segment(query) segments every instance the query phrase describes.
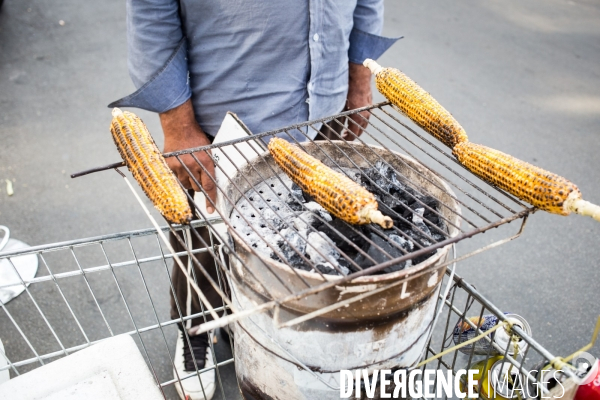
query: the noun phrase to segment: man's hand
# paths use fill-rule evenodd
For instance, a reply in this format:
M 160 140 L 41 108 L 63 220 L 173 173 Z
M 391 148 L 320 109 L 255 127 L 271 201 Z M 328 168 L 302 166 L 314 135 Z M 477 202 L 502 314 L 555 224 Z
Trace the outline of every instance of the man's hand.
M 372 104 L 371 79 L 371 73 L 369 69 L 360 64 L 349 63 L 349 86 L 346 104 L 345 111 L 367 106 Z M 347 123 L 349 132 L 345 130 L 345 135 L 343 136 L 346 140 L 351 141 L 362 134 L 362 131 L 367 125 L 370 114 L 367 110 L 359 113 L 351 115 Z
M 181 105 L 159 115 L 164 134 L 164 152 L 171 152 L 184 149 L 208 145 L 211 143 L 195 119 L 191 99 Z M 214 213 L 214 208 L 209 198 L 216 202 L 216 186 L 213 180 L 214 175 L 214 163 L 209 153 L 203 151 L 194 153 L 204 168 L 199 165 L 191 155 L 187 154 L 179 157 L 192 174 L 196 181 L 199 182 L 207 195 L 206 206 L 208 214 Z M 201 190 L 180 162 L 174 157 L 168 157 L 166 162 L 186 189 Z
M 345 111 L 367 106 L 372 104 L 371 80 L 371 73 L 369 69 L 360 64 L 349 63 L 349 85 L 346 103 L 344 110 Z M 321 134 L 332 140 L 339 140 L 340 133 L 342 138 L 350 142 L 362 134 L 362 130 L 367 126 L 367 121 L 370 115 L 368 111 L 363 112 L 349 116 L 348 118 L 338 119 L 339 122 L 332 121 L 321 129 Z M 346 129 L 343 125 L 347 125 Z

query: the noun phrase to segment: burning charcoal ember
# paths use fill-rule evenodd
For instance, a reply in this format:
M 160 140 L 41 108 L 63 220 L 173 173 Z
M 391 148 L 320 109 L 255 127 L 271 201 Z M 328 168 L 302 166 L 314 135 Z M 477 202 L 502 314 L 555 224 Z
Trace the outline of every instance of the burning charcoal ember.
M 410 229 L 406 231 L 406 233 L 418 246 L 415 246 L 417 250 L 419 247 L 423 248 L 432 245 L 432 242 L 423 236 L 423 234 L 417 230 L 413 229 Z
M 301 211 L 304 209 L 302 205 L 305 201 L 303 196 L 302 191 L 299 186 L 294 183 L 293 182 L 289 190 L 288 195 L 286 202 L 290 209 L 294 211 Z
M 315 202 L 314 198 L 309 194 L 303 191 L 303 193 L 302 191 L 304 203 L 306 203 Z
M 289 228 L 285 228 L 280 231 L 280 237 L 278 242 L 278 246 L 281 251 L 281 253 L 288 263 L 294 266 L 305 263 L 300 254 L 306 253 L 306 241 L 296 230 Z M 293 250 L 295 246 L 296 250 Z
M 290 194 L 299 201 L 303 201 L 303 194 L 302 190 L 296 183 L 292 183 L 291 187 L 290 188 Z
M 288 194 L 288 197 L 286 201 L 286 206 L 284 206 L 284 208 L 288 208 L 292 210 L 293 211 L 301 211 L 304 209 L 302 203 L 303 200 L 300 200 L 295 197 L 291 194 Z
M 311 232 L 308 236 L 308 244 L 306 247 L 306 254 L 314 264 L 322 264 L 329 263 L 338 267 L 338 260 L 340 256 L 338 252 L 335 248 L 335 245 L 331 239 L 321 232 Z
M 358 251 L 357 251 L 356 247 L 364 249 L 368 248 L 368 243 L 364 238 L 365 232 L 364 227 L 360 226 L 352 226 L 342 220 L 336 218 L 328 225 L 324 224 L 319 227 L 319 230 L 332 239 L 339 249 L 352 257 L 356 255 Z M 348 242 L 354 243 L 355 247 Z
M 426 236 L 430 237 L 432 236 L 430 231 L 428 227 L 423 221 L 423 216 L 425 209 L 423 208 L 417 208 L 414 213 L 412 217 L 412 221 L 415 226 Z
M 377 186 L 378 186 L 382 189 L 387 190 L 391 182 L 391 174 L 395 175 L 393 171 L 388 164 L 378 160 L 373 168 L 368 169 L 365 173 L 363 179 L 363 185 L 368 186 L 373 186 L 373 182 Z
M 374 168 L 367 169 L 361 179 L 361 184 L 369 191 L 375 195 L 380 207 L 383 203 L 386 207 L 383 209 L 379 208 L 386 216 L 391 214 L 386 214 L 385 208 L 392 208 L 400 201 L 392 195 L 390 189 L 393 187 L 397 189 L 394 184 L 397 180 L 395 174 L 388 164 L 379 161 L 376 163 Z
M 428 196 L 426 196 L 420 199 L 421 203 L 434 210 L 438 207 L 439 203 L 435 198 Z M 431 211 L 432 210 L 426 209 L 424 214 L 425 216 L 430 215 L 436 215 Z
M 414 247 L 414 243 L 400 236 L 394 234 L 390 234 L 392 235 L 389 235 L 389 239 L 397 244 L 403 248 L 407 253 L 413 251 Z
M 367 253 L 370 258 L 362 256 L 363 260 L 361 260 L 363 268 L 367 268 L 374 265 L 389 261 L 392 259 L 400 257 L 406 254 L 406 253 L 402 251 L 402 245 L 392 244 L 388 237 L 384 238 L 374 232 L 370 232 L 369 237 L 373 243 L 368 249 Z M 398 271 L 405 267 L 405 263 L 403 262 L 399 264 L 385 269 L 380 273 L 386 273 Z
M 401 192 L 397 192 L 397 198 L 405 204 L 409 205 L 409 206 L 414 204 L 417 202 L 417 198 L 421 197 L 416 191 L 409 187 L 404 187 L 404 190 Z
M 341 273 L 337 270 L 329 263 L 325 263 L 323 264 L 317 264 L 315 268 L 319 271 L 324 274 L 333 275 L 347 275 L 351 272 L 350 271 L 347 267 L 339 266 L 337 267 L 340 269 Z
M 352 259 L 352 262 L 348 261 L 342 254 L 338 260 L 340 270 L 342 271 L 344 275 L 350 274 L 350 273 L 359 271 L 359 269 L 354 265 L 354 261 Z

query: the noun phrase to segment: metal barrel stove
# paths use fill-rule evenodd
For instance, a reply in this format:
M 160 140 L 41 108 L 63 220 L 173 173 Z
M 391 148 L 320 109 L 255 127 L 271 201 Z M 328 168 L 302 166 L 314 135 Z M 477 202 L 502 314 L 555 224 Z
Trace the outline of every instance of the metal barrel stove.
M 415 366 L 423 354 L 433 323 L 438 295 L 446 267 L 434 268 L 448 261 L 451 245 L 446 245 L 422 262 L 399 271 L 385 274 L 362 276 L 293 301 L 289 301 L 272 310 L 254 314 L 234 323 L 236 371 L 242 392 L 247 399 L 339 399 L 339 370 L 409 368 Z M 290 265 L 259 256 L 237 232 L 229 228 L 237 257 L 230 257 L 232 302 L 240 310 L 246 310 L 270 300 L 283 298 L 291 292 L 295 293 L 324 283 L 342 280 L 342 276 L 325 275 L 310 271 L 294 270 Z M 340 168 L 370 167 L 382 159 L 395 169 L 399 177 L 444 204 L 438 211 L 449 222 L 446 227 L 448 237 L 456 237 L 460 223 L 460 209 L 453 193 L 446 183 L 414 159 L 378 146 L 338 141 L 334 142 L 310 142 L 302 144 L 306 151 L 331 167 Z M 274 160 L 266 153 L 238 170 L 225 191 L 229 199 L 223 211 L 228 216 L 245 192 L 279 172 Z M 288 327 L 280 327 L 286 322 L 316 312 L 320 314 Z M 347 303 L 343 302 L 362 294 L 365 298 Z

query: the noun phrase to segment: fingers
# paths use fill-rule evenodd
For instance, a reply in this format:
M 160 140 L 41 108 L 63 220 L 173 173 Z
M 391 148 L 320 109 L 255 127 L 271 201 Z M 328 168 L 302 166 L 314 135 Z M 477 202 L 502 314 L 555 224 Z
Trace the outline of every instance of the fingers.
M 178 159 L 174 157 L 170 157 L 165 159 L 166 162 L 169 167 L 185 189 L 188 190 L 192 188 L 192 183 L 187 172 Z
M 352 141 L 363 133 L 363 130 L 367 127 L 370 114 L 369 112 L 362 112 L 358 114 L 353 114 L 349 116 L 349 119 L 347 131 L 344 134 L 344 138 L 348 141 Z
M 217 190 L 214 178 L 214 163 L 212 159 L 205 151 L 201 153 L 194 153 L 198 162 L 191 155 L 181 156 L 178 158 L 171 158 L 167 159 L 167 163 L 179 180 L 184 188 L 188 190 L 192 189 L 197 192 L 205 192 L 207 198 L 206 203 L 207 212 L 211 215 L 214 211 L 214 204 L 216 204 L 216 198 Z
M 344 128 L 346 117 L 342 117 L 330 121 L 322 125 L 320 132 L 320 136 L 318 136 L 317 140 L 341 140 L 341 134 Z

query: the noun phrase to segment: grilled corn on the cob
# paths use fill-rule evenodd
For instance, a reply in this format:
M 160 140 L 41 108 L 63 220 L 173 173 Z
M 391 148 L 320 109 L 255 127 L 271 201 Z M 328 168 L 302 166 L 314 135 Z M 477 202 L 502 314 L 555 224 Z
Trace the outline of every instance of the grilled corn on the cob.
M 274 159 L 284 172 L 304 191 L 311 195 L 318 203 L 335 216 L 351 224 L 365 224 L 373 222 L 387 229 L 393 227 L 393 222 L 391 218 L 383 215 L 378 209 L 378 205 L 374 195 L 355 182 L 343 175 L 331 169 L 296 146 L 280 138 L 274 138 L 269 141 L 268 147 Z
M 566 179 L 496 150 L 480 145 L 470 143 L 464 130 L 454 118 L 426 92 L 413 81 L 397 69 L 391 68 L 384 68 L 371 59 L 366 59 L 364 63 L 376 77 L 376 88 L 402 112 L 424 129 L 452 149 L 453 153 L 462 164 L 477 175 L 540 209 L 556 214 L 567 215 L 572 212 L 592 217 L 600 222 L 600 207 L 583 200 L 580 192 L 576 185 Z
M 572 212 L 590 216 L 600 221 L 600 207 L 583 200 L 577 186 L 568 180 L 564 178 L 499 151 L 480 145 L 468 142 L 464 142 L 454 146 L 453 153 L 464 166 L 475 174 L 540 209 L 548 212 L 563 215 L 568 215 Z
M 379 91 L 403 113 L 426 131 L 452 149 L 457 144 L 468 140 L 466 133 L 462 127 L 447 110 L 442 107 L 433 97 L 403 73 L 395 68 L 383 68 L 373 60 L 369 59 L 364 61 L 364 66 L 369 68 L 375 76 L 376 86 Z
M 113 117 L 110 129 L 115 143 L 122 158 L 134 177 L 153 204 L 167 220 L 174 223 L 187 224 L 192 218 L 192 213 L 185 194 L 178 183 L 177 179 L 169 168 L 142 120 L 133 113 L 115 108 L 112 113 Z

